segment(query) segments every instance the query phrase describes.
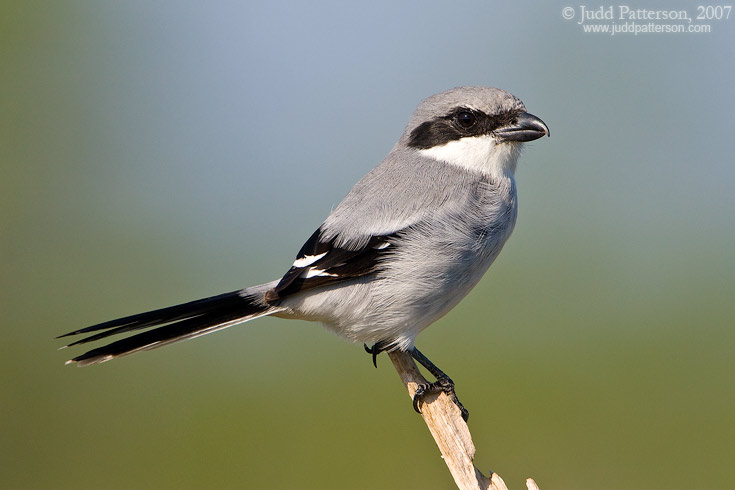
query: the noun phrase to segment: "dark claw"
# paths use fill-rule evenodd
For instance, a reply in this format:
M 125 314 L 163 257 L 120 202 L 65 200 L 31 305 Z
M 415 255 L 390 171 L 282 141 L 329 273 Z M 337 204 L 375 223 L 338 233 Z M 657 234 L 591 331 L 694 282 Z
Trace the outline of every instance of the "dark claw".
M 380 342 L 376 342 L 372 347 L 368 347 L 367 344 L 364 344 L 364 348 L 367 353 L 372 355 L 373 364 L 377 369 L 377 356 L 386 349 L 386 343 Z
M 421 399 L 429 393 L 442 391 L 450 397 L 455 405 L 459 408 L 463 418 L 466 422 L 469 416 L 469 412 L 464 407 L 458 399 L 455 392 L 453 381 L 441 370 L 416 348 L 414 347 L 411 353 L 412 357 L 431 373 L 436 379 L 435 383 L 430 383 L 426 385 L 420 385 L 414 397 L 414 407 L 420 414 L 419 406 Z
M 420 409 L 420 404 L 423 400 L 424 396 L 428 393 L 431 388 L 431 384 L 422 384 L 417 386 L 416 390 L 413 397 L 413 407 L 416 412 L 420 414 L 422 413 Z
M 380 351 L 377 347 L 377 343 L 372 346 L 373 347 L 368 347 L 367 344 L 364 344 L 365 351 L 370 355 L 371 353 L 374 366 L 377 368 L 377 356 L 380 352 Z
M 447 377 L 440 377 L 436 382 L 419 385 L 417 388 L 413 398 L 413 405 L 414 409 L 417 413 L 421 413 L 420 405 L 424 398 L 426 396 L 433 393 L 443 392 L 447 394 L 453 402 L 459 409 L 462 417 L 465 422 L 467 422 L 469 417 L 469 413 L 459 400 L 455 393 L 453 381 Z

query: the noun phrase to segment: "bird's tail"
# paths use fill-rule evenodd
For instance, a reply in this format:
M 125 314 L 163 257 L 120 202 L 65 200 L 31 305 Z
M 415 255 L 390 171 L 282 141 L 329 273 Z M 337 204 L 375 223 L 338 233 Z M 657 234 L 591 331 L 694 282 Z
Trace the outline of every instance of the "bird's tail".
M 156 327 L 91 350 L 66 362 L 82 366 L 99 363 L 140 351 L 153 349 L 176 342 L 197 337 L 263 316 L 271 315 L 283 309 L 279 307 L 271 305 L 263 301 L 263 294 L 269 285 L 264 285 L 219 295 L 165 308 L 134 315 L 94 325 L 62 335 L 58 338 L 94 332 L 99 332 L 71 343 L 67 347 L 99 340 L 110 336 L 141 329 Z

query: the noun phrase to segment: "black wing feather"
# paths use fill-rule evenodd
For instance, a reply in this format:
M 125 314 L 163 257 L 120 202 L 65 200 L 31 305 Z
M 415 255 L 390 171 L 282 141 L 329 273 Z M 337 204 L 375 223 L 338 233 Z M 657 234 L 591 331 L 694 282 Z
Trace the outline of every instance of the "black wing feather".
M 379 269 L 380 260 L 395 244 L 397 234 L 374 236 L 369 239 L 364 247 L 354 250 L 340 247 L 335 244 L 336 239 L 322 240 L 321 228 L 316 230 L 302 247 L 297 256 L 295 263 L 309 257 L 323 256 L 305 266 L 292 266 L 273 289 L 266 293 L 265 299 L 270 302 L 276 301 L 288 295 L 316 287 L 344 281 L 346 279 L 364 276 L 374 273 Z

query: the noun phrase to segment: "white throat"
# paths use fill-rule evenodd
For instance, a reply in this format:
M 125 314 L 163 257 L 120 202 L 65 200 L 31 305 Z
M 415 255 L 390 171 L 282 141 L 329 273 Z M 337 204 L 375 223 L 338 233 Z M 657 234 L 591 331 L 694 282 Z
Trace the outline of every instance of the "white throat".
M 443 145 L 419 150 L 419 154 L 475 172 L 483 173 L 497 179 L 504 178 L 513 178 L 520 152 L 520 144 L 509 142 L 498 143 L 496 139 L 489 135 L 467 137 L 452 141 Z

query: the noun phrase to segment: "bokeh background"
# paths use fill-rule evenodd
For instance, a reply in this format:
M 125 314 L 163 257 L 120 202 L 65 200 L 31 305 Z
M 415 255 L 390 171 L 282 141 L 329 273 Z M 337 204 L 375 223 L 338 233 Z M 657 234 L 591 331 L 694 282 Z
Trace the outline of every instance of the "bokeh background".
M 375 370 L 361 346 L 347 343 L 314 324 L 266 319 L 190 342 L 81 370 L 62 363 L 83 349 L 58 351 L 54 336 L 88 324 L 265 282 L 284 272 L 299 247 L 349 188 L 390 150 L 419 99 L 457 85 L 494 85 L 511 91 L 551 127 L 552 137 L 528 144 L 517 174 L 521 209 L 515 234 L 485 279 L 458 308 L 418 337 L 418 346 L 457 381 L 459 395 L 470 410 L 479 468 L 498 471 L 513 488 L 523 488 L 523 478 L 533 476 L 543 489 L 732 489 L 735 436 L 734 220 L 735 18 L 713 22 L 709 34 L 592 35 L 561 16 L 569 2 L 200 2 L 103 1 L 2 2 L 0 9 L 0 224 L 2 339 L 0 343 L 0 487 L 9 489 L 454 488 L 449 474 L 386 356 Z M 696 15 L 692 2 L 647 0 L 630 8 L 687 8 Z

